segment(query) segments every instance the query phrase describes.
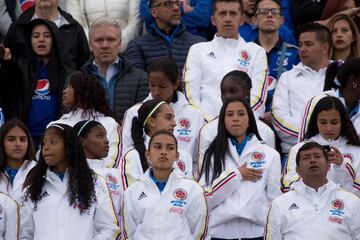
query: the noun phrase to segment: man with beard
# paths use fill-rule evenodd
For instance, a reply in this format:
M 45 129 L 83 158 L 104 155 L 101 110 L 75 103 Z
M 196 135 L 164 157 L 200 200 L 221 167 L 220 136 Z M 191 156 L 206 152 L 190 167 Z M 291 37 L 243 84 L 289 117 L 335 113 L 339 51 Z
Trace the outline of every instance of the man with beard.
M 154 18 L 155 22 L 151 23 L 149 32 L 131 41 L 128 46 L 124 54 L 129 60 L 132 63 L 137 67 L 144 70 L 153 62 L 160 57 L 168 57 L 174 60 L 177 64 L 180 73 L 182 71 L 190 45 L 206 40 L 200 36 L 196 36 L 185 30 L 185 27 L 180 23 L 181 13 L 180 9 L 182 3 L 178 0 L 151 0 L 149 4 L 152 17 Z

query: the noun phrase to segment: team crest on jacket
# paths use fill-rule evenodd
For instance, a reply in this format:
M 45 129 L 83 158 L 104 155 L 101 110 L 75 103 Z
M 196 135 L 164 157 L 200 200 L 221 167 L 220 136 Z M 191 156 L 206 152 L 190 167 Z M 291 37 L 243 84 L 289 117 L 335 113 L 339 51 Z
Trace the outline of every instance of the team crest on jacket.
M 344 209 L 344 205 L 343 201 L 339 199 L 334 199 L 336 200 L 332 201 L 331 205 L 333 209 L 339 210 L 343 210 Z
M 176 199 L 182 201 L 184 201 L 187 197 L 187 193 L 184 189 L 180 188 L 177 188 L 174 192 L 173 194 Z
M 238 61 L 240 65 L 239 71 L 240 70 L 247 71 L 247 67 L 248 67 L 250 63 L 249 62 L 251 57 L 249 53 L 245 50 L 241 51 L 240 50 L 239 57 Z
M 176 163 L 179 169 L 183 172 L 185 171 L 185 163 L 183 161 L 179 160 L 176 162 Z
M 106 174 L 106 179 L 108 183 L 117 184 L 117 180 L 116 177 L 115 177 L 110 174 Z
M 261 152 L 253 152 L 251 156 L 251 159 L 255 161 L 259 161 L 264 159 L 265 158 L 265 154 Z
M 191 121 L 187 118 L 180 118 L 178 121 L 178 125 L 177 123 L 178 129 L 177 128 L 178 135 L 177 140 L 179 141 L 186 142 L 190 142 L 191 140 L 190 134 L 192 130 L 190 129 L 191 125 Z

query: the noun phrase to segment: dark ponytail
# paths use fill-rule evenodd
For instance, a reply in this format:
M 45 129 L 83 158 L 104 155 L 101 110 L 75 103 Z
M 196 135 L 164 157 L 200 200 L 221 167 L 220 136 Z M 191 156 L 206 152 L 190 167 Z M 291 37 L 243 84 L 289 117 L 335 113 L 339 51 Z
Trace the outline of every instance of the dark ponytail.
M 156 116 L 160 109 L 160 106 L 165 103 L 164 101 L 150 100 L 145 102 L 144 102 L 138 111 L 138 117 L 134 117 L 132 120 L 131 132 L 131 136 L 133 141 L 135 150 L 139 153 L 142 168 L 144 172 L 148 169 L 149 166 L 146 158 L 145 153 L 146 149 L 144 141 L 145 141 L 144 136 L 144 131 L 147 135 L 149 131 L 146 126 L 146 123 L 149 117 L 156 117 Z M 150 116 L 148 115 L 151 114 Z

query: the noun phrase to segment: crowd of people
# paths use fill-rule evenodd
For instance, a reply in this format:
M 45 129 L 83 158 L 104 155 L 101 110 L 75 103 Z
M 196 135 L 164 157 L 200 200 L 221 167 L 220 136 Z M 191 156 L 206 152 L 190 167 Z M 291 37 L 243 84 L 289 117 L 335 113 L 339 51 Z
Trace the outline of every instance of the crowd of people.
M 0 239 L 8 240 L 91 239 L 128 239 L 132 240 L 167 239 L 251 240 L 269 239 L 360 240 L 360 0 L 106 0 L 0 0 L 0 190 Z

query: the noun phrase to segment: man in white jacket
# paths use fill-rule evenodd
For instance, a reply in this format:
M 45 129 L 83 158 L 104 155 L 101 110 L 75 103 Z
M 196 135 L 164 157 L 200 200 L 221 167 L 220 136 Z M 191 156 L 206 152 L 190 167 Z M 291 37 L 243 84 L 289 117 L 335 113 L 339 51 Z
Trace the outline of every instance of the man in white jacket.
M 251 105 L 257 116 L 262 117 L 265 111 L 266 87 L 266 77 L 268 68 L 265 50 L 261 47 L 251 42 L 247 43 L 241 37 L 238 32 L 238 29 L 243 20 L 242 17 L 243 10 L 241 1 L 237 0 L 230 1 L 216 0 L 212 2 L 213 14 L 211 17 L 212 24 L 216 26 L 217 32 L 212 41 L 194 44 L 190 49 L 186 61 L 184 78 L 186 95 L 190 103 L 202 110 L 208 121 L 218 115 L 222 104 L 221 100 L 220 87 L 221 80 L 225 74 L 233 70 L 240 70 L 248 73 L 252 80 L 251 101 Z
M 298 240 L 302 239 L 313 240 L 318 239 L 335 240 L 339 239 L 344 240 L 353 240 L 360 239 L 360 199 L 356 196 L 349 192 L 345 191 L 331 181 L 327 180 L 327 173 L 330 167 L 330 163 L 323 147 L 315 142 L 308 142 L 300 148 L 296 157 L 296 170 L 303 180 L 296 184 L 293 190 L 277 198 L 272 202 L 268 217 L 264 239 L 289 240 Z
M 299 41 L 299 55 L 301 62 L 295 66 L 289 71 L 283 73 L 277 83 L 273 99 L 272 112 L 272 120 L 274 128 L 281 140 L 282 153 L 287 154 L 292 146 L 296 144 L 301 123 L 301 117 L 307 101 L 311 98 L 319 94 L 323 91 L 325 79 L 326 69 L 329 63 L 329 55 L 331 48 L 331 35 L 329 30 L 324 26 L 317 24 L 310 24 L 305 26 L 300 30 Z

